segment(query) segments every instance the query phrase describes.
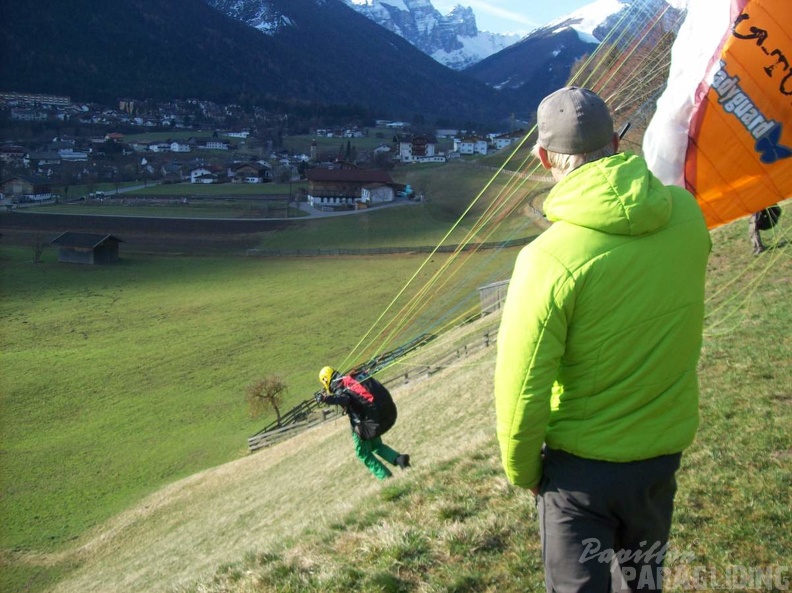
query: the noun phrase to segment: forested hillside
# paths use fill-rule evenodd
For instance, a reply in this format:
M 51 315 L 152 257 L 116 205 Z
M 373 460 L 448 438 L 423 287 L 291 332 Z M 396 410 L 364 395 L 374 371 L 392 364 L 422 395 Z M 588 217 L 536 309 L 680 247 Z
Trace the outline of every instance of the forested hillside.
M 0 32 L 0 89 L 70 95 L 76 101 L 99 101 L 110 105 L 123 96 L 141 99 L 203 98 L 228 103 L 281 104 L 285 112 L 291 102 L 352 105 L 375 116 L 408 118 L 416 114 L 462 120 L 495 120 L 508 113 L 493 88 L 441 65 L 402 38 L 382 28 L 337 0 L 319 3 L 312 0 L 277 0 L 288 23 L 275 35 L 267 35 L 208 6 L 203 0 L 129 0 L 122 3 L 82 0 L 65 3 L 54 0 L 36 0 L 31 3 L 4 3 Z

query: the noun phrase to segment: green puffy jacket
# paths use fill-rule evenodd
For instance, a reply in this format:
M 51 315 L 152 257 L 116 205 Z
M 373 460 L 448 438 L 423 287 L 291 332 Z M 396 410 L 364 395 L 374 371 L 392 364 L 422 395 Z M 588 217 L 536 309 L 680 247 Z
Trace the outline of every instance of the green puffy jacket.
M 676 186 L 664 186 L 648 169 L 643 157 L 622 153 L 581 166 L 557 184 L 545 200 L 545 214 L 554 224 L 519 254 L 509 286 L 498 337 L 495 393 L 498 437 L 506 475 L 513 484 L 529 488 L 538 486 L 541 476 L 541 444 L 590 459 L 625 462 L 679 452 L 692 443 L 698 424 L 698 389 L 696 369 L 702 341 L 705 271 L 711 244 L 703 215 L 691 194 Z

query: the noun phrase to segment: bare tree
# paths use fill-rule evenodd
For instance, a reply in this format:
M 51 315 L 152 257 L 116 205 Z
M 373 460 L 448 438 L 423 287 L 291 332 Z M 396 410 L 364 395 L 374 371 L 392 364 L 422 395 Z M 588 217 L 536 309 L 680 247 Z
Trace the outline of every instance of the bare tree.
M 274 375 L 269 375 L 265 377 L 257 380 L 246 388 L 246 398 L 250 415 L 255 418 L 260 416 L 271 409 L 275 412 L 278 426 L 281 426 L 281 418 L 280 407 L 282 403 L 283 397 L 288 388 L 287 384 L 279 377 Z
M 36 232 L 31 239 L 30 245 L 33 251 L 33 263 L 35 264 L 40 263 L 42 255 L 50 243 L 45 235 Z

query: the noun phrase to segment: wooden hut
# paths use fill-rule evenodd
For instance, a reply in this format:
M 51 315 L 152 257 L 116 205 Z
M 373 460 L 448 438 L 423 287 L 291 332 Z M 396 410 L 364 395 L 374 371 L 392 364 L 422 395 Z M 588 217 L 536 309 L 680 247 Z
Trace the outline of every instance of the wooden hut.
M 122 240 L 112 235 L 74 232 L 64 232 L 50 242 L 59 248 L 58 259 L 61 262 L 87 264 L 105 264 L 117 262 L 119 258 L 119 244 Z
M 51 183 L 47 179 L 36 177 L 27 178 L 17 177 L 12 177 L 0 182 L 0 192 L 15 202 L 43 201 L 52 198 L 52 188 Z

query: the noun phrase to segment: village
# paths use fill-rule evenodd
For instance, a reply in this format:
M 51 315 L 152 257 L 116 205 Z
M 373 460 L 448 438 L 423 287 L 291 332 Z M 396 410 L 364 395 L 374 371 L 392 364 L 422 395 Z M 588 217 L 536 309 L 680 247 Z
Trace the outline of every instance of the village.
M 5 92 L 0 94 L 0 201 L 7 208 L 28 205 L 101 198 L 131 184 L 255 184 L 309 181 L 310 187 L 304 199 L 317 208 L 347 208 L 355 202 L 370 203 L 388 201 L 404 189 L 393 184 L 388 173 L 394 166 L 440 163 L 463 157 L 474 157 L 503 148 L 522 139 L 524 130 L 487 134 L 457 129 L 429 129 L 415 122 L 383 120 L 347 122 L 343 125 L 304 128 L 287 115 L 271 114 L 262 109 L 195 100 L 160 103 L 121 98 L 116 106 L 76 103 L 66 96 Z

